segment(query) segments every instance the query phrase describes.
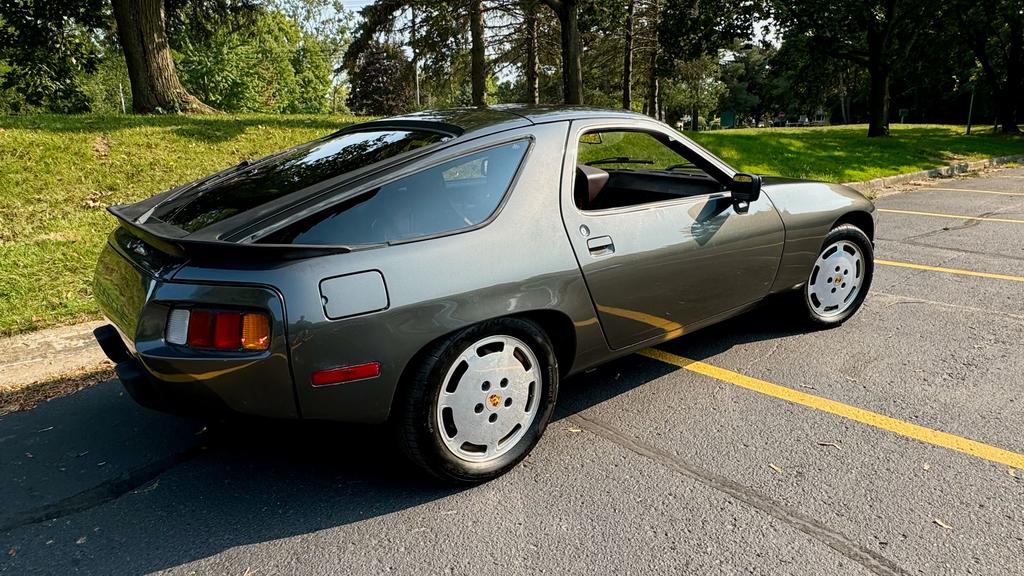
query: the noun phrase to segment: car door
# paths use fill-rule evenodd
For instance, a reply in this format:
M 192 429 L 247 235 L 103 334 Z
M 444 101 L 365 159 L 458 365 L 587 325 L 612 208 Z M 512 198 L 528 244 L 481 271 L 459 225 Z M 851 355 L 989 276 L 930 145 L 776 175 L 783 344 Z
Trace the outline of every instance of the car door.
M 783 248 L 784 232 L 781 218 L 765 194 L 747 205 L 735 205 L 725 186 L 736 172 L 685 137 L 659 123 L 628 119 L 611 122 L 604 120 L 574 121 L 570 132 L 563 171 L 562 194 L 563 220 L 611 349 L 620 349 L 649 340 L 679 335 L 766 296 L 774 280 Z M 616 194 L 616 202 L 587 204 L 587 172 L 600 172 L 601 160 L 594 161 L 598 171 L 578 166 L 582 156 L 594 157 L 590 144 L 608 144 L 619 131 L 628 134 L 596 154 L 613 154 L 602 161 L 633 160 L 633 155 L 658 157 L 663 164 L 673 157 L 644 140 L 646 136 L 694 165 L 684 177 L 674 175 L 675 168 L 658 171 L 666 166 L 624 163 L 608 170 L 612 181 L 625 182 L 605 191 Z M 632 182 L 646 179 L 657 184 L 633 195 Z

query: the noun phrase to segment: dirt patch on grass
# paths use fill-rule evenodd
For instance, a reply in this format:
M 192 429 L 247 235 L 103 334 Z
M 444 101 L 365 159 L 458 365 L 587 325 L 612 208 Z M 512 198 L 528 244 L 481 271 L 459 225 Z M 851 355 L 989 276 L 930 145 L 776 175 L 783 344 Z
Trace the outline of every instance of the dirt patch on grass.
M 80 370 L 57 378 L 16 387 L 8 387 L 0 390 L 0 417 L 11 413 L 30 409 L 43 402 L 71 394 L 116 377 L 113 368 L 108 366 L 104 366 Z

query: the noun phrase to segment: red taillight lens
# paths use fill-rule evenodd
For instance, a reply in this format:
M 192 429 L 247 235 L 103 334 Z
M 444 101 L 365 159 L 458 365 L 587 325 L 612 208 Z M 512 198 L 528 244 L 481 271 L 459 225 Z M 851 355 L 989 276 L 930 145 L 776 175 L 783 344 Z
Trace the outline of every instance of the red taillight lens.
M 221 350 L 267 350 L 270 344 L 270 320 L 267 315 L 260 313 L 192 309 L 187 318 L 188 323 L 186 345 L 195 348 L 211 348 Z M 169 333 L 167 338 L 175 344 L 181 340 L 171 340 Z
M 212 346 L 213 319 L 214 315 L 210 311 L 200 310 L 193 310 L 189 318 L 188 333 L 186 344 L 191 347 L 198 347 L 203 348 Z
M 235 312 L 217 312 L 215 317 L 213 335 L 213 347 L 218 349 L 229 350 L 233 350 L 241 348 L 241 313 Z

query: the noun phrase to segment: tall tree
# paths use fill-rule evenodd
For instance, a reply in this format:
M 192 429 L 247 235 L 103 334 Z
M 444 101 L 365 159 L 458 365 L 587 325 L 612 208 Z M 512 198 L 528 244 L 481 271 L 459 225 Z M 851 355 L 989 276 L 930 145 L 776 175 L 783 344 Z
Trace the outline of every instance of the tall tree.
M 634 46 L 634 28 L 635 0 L 628 0 L 624 30 L 625 30 L 623 54 L 622 95 L 622 108 L 630 110 L 632 106 L 632 70 Z
M 960 21 L 959 31 L 980 65 L 993 96 L 997 112 L 997 124 L 1003 133 L 1018 134 L 1020 130 L 1017 124 L 1019 108 L 1024 90 L 1024 4 L 1019 0 L 987 0 L 983 2 L 960 0 L 952 3 L 952 9 Z
M 524 69 L 526 97 L 526 102 L 534 105 L 539 104 L 539 59 L 537 5 L 536 0 L 522 0 L 521 5 L 524 15 L 525 40 L 526 44 Z
M 814 49 L 830 57 L 849 61 L 867 70 L 869 77 L 868 107 L 869 111 L 868 137 L 886 136 L 889 132 L 890 81 L 893 70 L 908 57 L 923 27 L 923 16 L 934 6 L 927 0 L 796 0 L 775 0 L 776 14 L 787 35 L 808 36 L 813 40 Z
M 214 110 L 193 96 L 185 89 L 178 78 L 167 37 L 165 26 L 166 17 L 163 0 L 112 0 L 113 13 L 117 24 L 118 38 L 125 56 L 131 86 L 133 110 L 137 113 L 168 112 L 173 111 L 207 113 Z
M 472 101 L 475 106 L 486 106 L 486 84 L 487 76 L 486 49 L 484 37 L 484 13 L 482 0 L 470 0 L 471 57 L 471 81 Z
M 583 104 L 583 84 L 581 60 L 581 45 L 579 29 L 579 0 L 543 0 L 555 12 L 560 24 L 563 88 L 563 96 L 565 104 Z

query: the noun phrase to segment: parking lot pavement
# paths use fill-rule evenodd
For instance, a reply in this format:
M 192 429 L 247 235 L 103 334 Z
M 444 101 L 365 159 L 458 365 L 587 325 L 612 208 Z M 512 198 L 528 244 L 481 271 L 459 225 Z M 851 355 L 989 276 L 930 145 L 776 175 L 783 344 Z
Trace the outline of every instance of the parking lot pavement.
M 842 328 L 816 332 L 796 331 L 779 307 L 767 307 L 658 347 L 659 360 L 643 355 L 630 356 L 564 382 L 557 417 L 535 452 L 507 477 L 466 491 L 441 488 L 411 477 L 396 463 L 380 428 L 341 428 L 329 425 L 245 423 L 205 431 L 193 422 L 153 414 L 133 405 L 114 382 L 0 420 L 0 473 L 17 481 L 1 487 L 0 573 L 365 574 L 534 574 L 1024 574 L 1024 473 L 1010 464 L 1024 460 L 1024 280 L 1024 228 L 1024 224 L 906 214 L 910 211 L 1024 220 L 1024 196 L 933 190 L 884 197 L 880 219 L 876 255 L 881 261 L 866 306 Z M 936 187 L 1024 193 L 1024 170 L 1016 168 L 976 178 L 939 181 Z M 801 397 L 787 402 L 772 384 Z

